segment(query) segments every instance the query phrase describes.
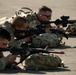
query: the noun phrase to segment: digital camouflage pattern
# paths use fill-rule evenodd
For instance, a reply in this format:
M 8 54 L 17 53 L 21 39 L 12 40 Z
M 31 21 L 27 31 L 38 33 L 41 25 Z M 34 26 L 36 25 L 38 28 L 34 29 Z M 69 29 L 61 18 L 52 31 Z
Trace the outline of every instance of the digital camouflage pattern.
M 56 34 L 52 33 L 44 33 L 46 34 L 42 34 L 33 39 L 32 43 L 34 47 L 47 47 L 45 46 L 51 47 L 55 47 L 59 46 L 62 42 L 62 38 Z
M 68 25 L 68 27 L 66 29 L 67 33 L 71 35 L 76 35 L 76 23 L 72 23 L 74 24 Z
M 34 14 L 27 15 L 26 20 L 27 18 L 28 23 L 26 24 L 28 24 L 28 28 L 36 28 L 37 25 L 40 25 L 40 21 L 39 23 L 37 16 L 36 17 L 36 13 L 32 13 Z
M 25 69 L 28 70 L 45 70 L 52 69 L 63 66 L 63 65 L 62 61 L 60 57 L 54 54 L 47 54 L 43 53 L 45 54 L 34 54 L 29 57 L 25 60 Z

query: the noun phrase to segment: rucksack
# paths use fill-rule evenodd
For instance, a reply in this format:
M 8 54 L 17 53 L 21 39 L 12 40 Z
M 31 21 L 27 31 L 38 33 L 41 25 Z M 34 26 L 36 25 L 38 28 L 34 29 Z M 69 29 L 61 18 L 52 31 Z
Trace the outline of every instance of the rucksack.
M 60 45 L 61 43 L 62 45 L 62 37 L 59 35 L 52 33 L 46 33 L 42 34 L 38 36 L 35 36 L 37 37 L 32 40 L 32 45 L 35 47 L 42 47 L 40 48 L 44 47 L 43 48 L 47 46 L 50 47 L 56 47 Z
M 54 54 L 34 54 L 30 56 L 25 60 L 25 69 L 28 70 L 44 70 L 55 69 L 55 68 L 64 66 L 64 64 L 59 56 Z

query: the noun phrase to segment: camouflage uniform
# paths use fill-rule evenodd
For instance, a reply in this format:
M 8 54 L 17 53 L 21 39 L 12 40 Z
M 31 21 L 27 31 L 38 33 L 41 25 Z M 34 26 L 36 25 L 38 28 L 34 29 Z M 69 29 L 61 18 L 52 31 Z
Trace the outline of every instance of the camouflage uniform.
M 8 60 L 8 58 L 3 56 L 3 54 L 4 53 L 0 52 L 0 70 L 2 70 L 6 67 Z
M 27 25 L 28 23 L 28 28 L 36 28 L 36 26 L 41 24 L 40 21 L 39 21 L 36 13 L 31 13 L 33 14 L 27 14 L 26 18 L 28 22 Z M 50 26 L 52 25 L 49 24 L 45 25 L 45 29 L 47 27 L 48 28 L 52 27 Z
M 5 68 L 8 61 L 8 58 L 6 56 L 5 58 L 2 52 L 0 52 L 0 70 L 3 70 Z M 5 21 L 2 22 L 1 20 L 0 27 L 2 27 L 2 25 L 4 22 Z M 3 25 L 3 27 L 4 27 L 4 26 Z
M 37 15 L 36 17 L 36 13 L 28 15 L 27 16 L 26 18 L 28 22 L 27 25 L 28 23 L 28 28 L 36 28 L 36 25 L 40 25 L 41 24 L 38 20 Z

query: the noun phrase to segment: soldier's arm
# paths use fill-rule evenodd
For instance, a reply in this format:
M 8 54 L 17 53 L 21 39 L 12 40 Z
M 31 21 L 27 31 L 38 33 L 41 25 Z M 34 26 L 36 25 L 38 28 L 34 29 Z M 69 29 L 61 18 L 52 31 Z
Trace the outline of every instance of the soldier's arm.
M 8 62 L 8 58 L 7 57 L 4 57 L 0 58 L 0 70 L 3 70 L 6 66 Z

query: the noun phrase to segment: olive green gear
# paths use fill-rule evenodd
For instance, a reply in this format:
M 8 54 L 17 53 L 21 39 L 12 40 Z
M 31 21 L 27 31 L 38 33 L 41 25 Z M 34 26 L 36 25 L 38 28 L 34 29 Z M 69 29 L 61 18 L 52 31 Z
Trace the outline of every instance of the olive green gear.
M 34 54 L 32 55 L 25 60 L 25 69 L 28 70 L 43 70 L 54 69 L 58 67 L 63 67 L 64 65 L 62 62 L 61 58 L 58 56 L 54 54 Z

